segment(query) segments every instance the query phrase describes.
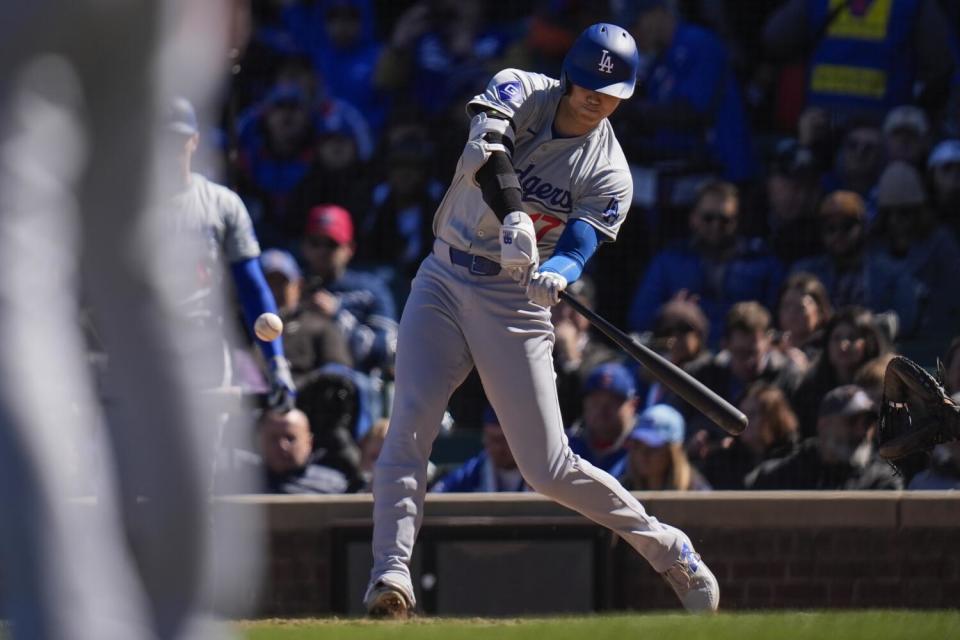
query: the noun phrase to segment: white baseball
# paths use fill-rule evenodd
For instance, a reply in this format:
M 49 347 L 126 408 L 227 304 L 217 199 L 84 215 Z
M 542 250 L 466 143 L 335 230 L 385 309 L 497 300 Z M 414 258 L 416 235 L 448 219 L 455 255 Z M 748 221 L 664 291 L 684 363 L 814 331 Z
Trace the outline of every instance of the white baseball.
M 273 341 L 280 336 L 283 330 L 283 324 L 281 318 L 273 313 L 267 312 L 260 315 L 256 320 L 254 326 L 254 331 L 257 337 L 261 340 L 267 342 Z

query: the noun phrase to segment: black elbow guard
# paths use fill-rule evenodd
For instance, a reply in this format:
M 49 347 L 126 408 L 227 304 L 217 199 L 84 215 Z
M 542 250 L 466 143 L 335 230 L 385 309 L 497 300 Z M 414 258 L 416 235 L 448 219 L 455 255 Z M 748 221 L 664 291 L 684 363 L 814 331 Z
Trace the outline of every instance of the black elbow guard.
M 484 201 L 501 221 L 508 214 L 513 211 L 522 211 L 521 187 L 509 157 L 505 152 L 496 151 L 492 153 L 487 161 L 476 173 L 476 180 L 480 187 Z

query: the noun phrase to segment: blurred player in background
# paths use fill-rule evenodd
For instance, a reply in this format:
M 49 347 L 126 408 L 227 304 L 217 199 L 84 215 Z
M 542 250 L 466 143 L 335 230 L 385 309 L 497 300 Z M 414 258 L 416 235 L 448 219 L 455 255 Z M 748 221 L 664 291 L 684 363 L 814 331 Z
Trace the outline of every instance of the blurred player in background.
M 277 306 L 259 261 L 260 249 L 248 211 L 237 194 L 192 171 L 192 159 L 198 148 L 200 139 L 196 113 L 189 101 L 181 97 L 171 101 L 166 118 L 166 129 L 179 160 L 176 193 L 172 199 L 171 212 L 175 229 L 179 232 L 197 233 L 206 240 L 207 260 L 198 266 L 196 288 L 183 303 L 195 326 L 202 330 L 207 325 L 218 333 L 222 332 L 223 318 L 211 313 L 209 301 L 211 296 L 216 294 L 213 288 L 222 284 L 222 271 L 225 261 L 229 267 L 250 335 L 256 320 L 263 312 L 278 313 Z M 281 411 L 289 411 L 294 405 L 295 388 L 288 362 L 284 356 L 282 337 L 268 342 L 256 339 L 269 370 L 271 387 L 267 405 Z M 226 387 L 230 385 L 231 363 L 228 347 L 224 346 L 224 370 L 219 380 L 212 380 L 208 387 Z
M 569 283 L 578 279 L 600 242 L 615 240 L 631 201 L 633 179 L 607 118 L 634 90 L 639 59 L 634 39 L 621 27 L 600 23 L 587 28 L 572 46 L 563 63 L 561 80 L 510 68 L 497 73 L 483 93 L 470 100 L 471 131 L 451 184 L 434 218 L 435 245 L 417 274 L 400 323 L 396 369 L 397 382 L 390 427 L 374 472 L 374 565 L 365 601 L 371 616 L 405 617 L 415 605 L 409 567 L 416 534 L 422 520 L 428 457 L 451 394 L 475 366 L 524 480 L 535 490 L 613 530 L 641 554 L 665 578 L 689 611 L 715 611 L 719 600 L 718 583 L 683 532 L 648 515 L 641 504 L 611 476 L 573 453 L 568 445 L 559 406 L 552 354 L 554 336 L 550 310 Z
M 209 105 L 227 56 L 226 2 L 39 0 L 28 3 L 5 3 L 0 21 L 0 323 L 6 346 L 0 352 L 0 553 L 5 604 L 14 638 L 90 640 L 223 637 L 224 631 L 201 611 L 211 602 L 210 539 L 204 436 L 208 412 L 196 390 L 204 376 L 221 364 L 202 357 L 209 349 L 204 332 L 183 331 L 175 294 L 201 256 L 191 242 L 168 242 L 161 215 L 163 195 L 173 191 L 154 170 L 170 150 L 156 154 L 159 106 L 173 93 L 191 95 L 202 110 Z M 105 425 L 104 476 L 95 505 L 69 505 L 69 438 L 91 434 L 101 423 Z M 94 397 L 77 320 L 80 291 L 92 310 L 109 359 L 108 402 L 101 408 Z M 217 549 L 234 559 L 224 583 L 251 584 L 256 554 L 237 537 L 248 526 L 237 523 L 216 535 Z

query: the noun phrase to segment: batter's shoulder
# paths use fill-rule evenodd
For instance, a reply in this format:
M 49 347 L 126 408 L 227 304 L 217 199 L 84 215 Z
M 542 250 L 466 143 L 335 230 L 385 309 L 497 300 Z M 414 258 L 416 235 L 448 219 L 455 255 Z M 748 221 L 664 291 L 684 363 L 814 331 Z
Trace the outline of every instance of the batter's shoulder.
M 515 68 L 506 68 L 497 72 L 493 77 L 492 82 L 505 82 L 513 80 L 520 82 L 532 92 L 537 91 L 543 91 L 555 88 L 559 88 L 559 80 L 540 73 L 527 71 Z
M 581 196 L 592 193 L 619 194 L 628 205 L 632 197 L 632 177 L 628 162 L 609 122 L 605 119 L 598 127 L 588 152 L 582 155 L 576 166 L 575 172 L 584 177 L 583 188 L 577 190 Z
M 524 113 L 532 113 L 557 99 L 559 92 L 559 81 L 544 75 L 513 68 L 506 68 L 496 73 L 489 82 L 484 92 L 471 99 L 468 105 L 468 111 L 471 105 L 480 105 L 494 109 L 514 119 Z
M 630 173 L 629 165 L 612 126 L 609 121 L 605 119 L 600 125 L 600 130 L 598 133 L 598 143 L 600 144 L 602 151 L 601 157 L 606 159 L 607 165 L 610 169 Z

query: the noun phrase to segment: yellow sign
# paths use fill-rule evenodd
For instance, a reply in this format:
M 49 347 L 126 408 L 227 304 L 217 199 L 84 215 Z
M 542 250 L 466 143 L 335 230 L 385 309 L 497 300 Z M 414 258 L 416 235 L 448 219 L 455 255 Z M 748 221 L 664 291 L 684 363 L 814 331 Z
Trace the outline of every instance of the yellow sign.
M 854 15 L 849 8 L 850 0 L 830 0 L 830 12 L 835 11 L 840 5 L 844 6 L 837 17 L 831 24 L 827 31 L 827 37 L 880 41 L 886 38 L 893 0 L 874 0 L 868 3 L 863 15 Z
M 877 99 L 884 97 L 886 87 L 886 73 L 880 70 L 861 67 L 821 64 L 813 67 L 810 88 L 813 92 L 822 93 L 829 93 Z

